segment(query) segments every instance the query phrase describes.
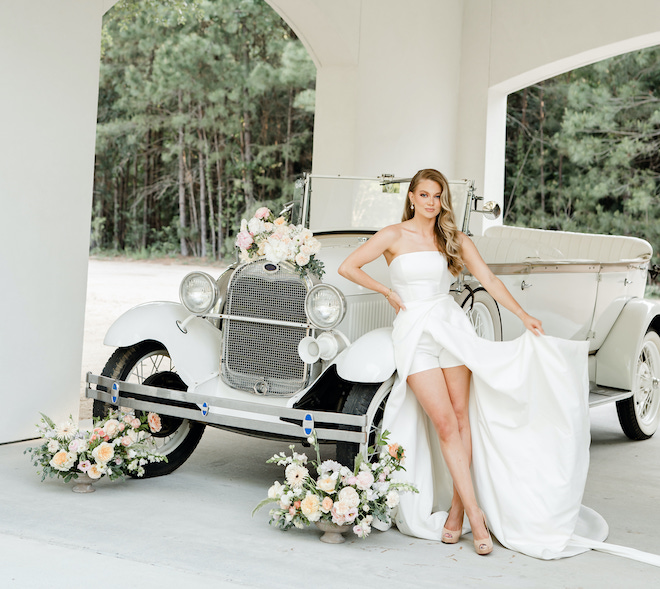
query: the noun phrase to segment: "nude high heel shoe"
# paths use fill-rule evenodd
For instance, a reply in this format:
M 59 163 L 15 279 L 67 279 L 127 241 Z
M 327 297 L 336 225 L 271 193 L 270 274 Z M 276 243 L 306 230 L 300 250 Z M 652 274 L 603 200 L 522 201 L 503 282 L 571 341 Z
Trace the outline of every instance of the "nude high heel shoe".
M 482 513 L 484 524 L 488 533 L 488 538 L 480 540 L 475 539 L 473 540 L 476 553 L 479 555 L 486 555 L 491 553 L 493 549 L 493 544 L 491 535 L 488 527 L 486 521 L 485 515 Z
M 441 541 L 448 544 L 454 544 L 458 542 L 462 534 L 462 529 L 456 531 L 447 529 L 448 528 L 443 527 Z

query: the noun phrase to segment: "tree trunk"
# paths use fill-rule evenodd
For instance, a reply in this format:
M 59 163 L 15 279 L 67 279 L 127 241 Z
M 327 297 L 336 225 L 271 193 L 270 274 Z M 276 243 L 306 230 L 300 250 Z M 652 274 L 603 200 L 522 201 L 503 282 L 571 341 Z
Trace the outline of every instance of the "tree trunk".
M 283 179 L 284 183 L 288 182 L 291 174 L 290 171 L 290 145 L 292 130 L 293 106 L 293 102 L 294 98 L 293 93 L 293 89 L 289 90 L 287 117 L 287 122 L 286 137 L 284 151 L 284 160 Z
M 116 180 L 113 184 L 113 234 L 112 247 L 114 251 L 119 251 L 119 219 L 120 215 L 119 204 L 119 187 Z M 119 181 L 121 182 L 121 178 Z
M 224 157 L 219 157 L 216 161 L 217 183 L 217 257 L 219 261 L 222 257 L 222 251 L 224 238 L 223 233 L 223 187 L 224 165 Z M 216 134 L 214 138 L 216 152 L 220 155 L 220 143 Z M 224 139 L 222 145 L 224 150 Z
M 540 106 L 539 121 L 540 143 L 540 182 L 541 204 L 541 209 L 542 213 L 545 213 L 545 185 L 544 162 L 544 124 L 545 120 L 544 99 L 544 87 L 542 82 L 540 85 Z
M 184 171 L 189 191 L 189 204 L 191 216 L 191 233 L 195 236 L 199 236 L 199 226 L 196 201 L 194 194 L 194 183 L 192 171 L 188 165 L 186 154 L 184 151 Z M 199 256 L 198 240 L 190 238 L 193 255 L 197 257 Z
M 179 127 L 178 134 L 178 191 L 179 213 L 180 249 L 182 256 L 188 256 L 189 254 L 185 235 L 187 227 L 186 212 L 186 201 L 184 175 L 184 131 L 183 127 Z M 180 113 L 182 109 L 182 94 L 180 90 L 178 94 L 179 109 Z
M 201 247 L 200 248 L 201 257 L 205 258 L 207 255 L 207 249 L 206 245 L 207 239 L 206 201 L 205 163 L 204 154 L 200 151 L 198 155 L 199 179 L 199 204 L 200 208 L 199 212 L 200 240 Z
M 145 161 L 143 192 L 142 223 L 141 248 L 142 250 L 146 250 L 147 245 L 148 223 L 149 201 L 150 179 L 150 154 L 151 130 L 148 130 L 146 138 Z
M 250 98 L 248 85 L 249 67 L 249 44 L 245 43 L 243 49 L 243 54 L 245 77 L 243 92 L 243 118 L 244 168 L 244 182 L 245 202 L 248 210 L 252 208 L 255 204 L 253 183 L 251 142 Z

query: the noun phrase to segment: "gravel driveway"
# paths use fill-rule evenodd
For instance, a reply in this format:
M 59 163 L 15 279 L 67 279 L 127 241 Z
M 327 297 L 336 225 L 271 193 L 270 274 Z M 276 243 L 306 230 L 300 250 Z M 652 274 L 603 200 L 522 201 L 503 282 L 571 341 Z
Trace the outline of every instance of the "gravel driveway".
M 178 262 L 163 262 L 137 261 L 123 258 L 118 260 L 90 259 L 88 269 L 88 280 L 83 349 L 81 381 L 81 398 L 80 419 L 91 418 L 92 400 L 84 397 L 85 374 L 89 371 L 99 374 L 114 349 L 103 344 L 105 333 L 111 325 L 122 313 L 139 304 L 151 301 L 179 301 L 179 284 L 184 276 L 190 272 L 198 270 L 205 271 L 215 277 L 219 276 L 224 266 L 217 264 L 203 266 Z

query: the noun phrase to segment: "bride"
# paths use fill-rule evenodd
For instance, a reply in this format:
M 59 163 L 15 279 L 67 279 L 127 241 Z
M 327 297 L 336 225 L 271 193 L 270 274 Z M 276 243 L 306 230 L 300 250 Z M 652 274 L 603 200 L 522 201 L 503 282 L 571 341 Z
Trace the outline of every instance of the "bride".
M 660 565 L 660 558 L 630 549 L 603 544 L 609 529 L 601 516 L 581 504 L 589 463 L 588 368 L 588 342 L 568 341 L 544 335 L 541 322 L 525 312 L 483 260 L 473 242 L 455 227 L 447 179 L 435 169 L 419 170 L 410 183 L 401 223 L 383 228 L 348 257 L 339 268 L 340 275 L 384 296 L 397 313 L 392 332 L 398 376 L 385 409 L 383 425 L 406 450 L 406 479 L 417 485 L 421 493 L 403 495 L 395 520 L 400 532 L 453 544 L 471 529 L 476 553 L 488 555 L 493 549 L 489 528 L 504 546 L 543 559 L 567 557 L 594 548 Z M 466 316 L 449 293 L 450 284 L 465 267 L 501 305 L 519 317 L 527 329 L 524 335 L 510 342 L 491 342 L 478 337 Z M 388 288 L 368 275 L 361 267 L 382 255 L 387 261 L 393 288 Z

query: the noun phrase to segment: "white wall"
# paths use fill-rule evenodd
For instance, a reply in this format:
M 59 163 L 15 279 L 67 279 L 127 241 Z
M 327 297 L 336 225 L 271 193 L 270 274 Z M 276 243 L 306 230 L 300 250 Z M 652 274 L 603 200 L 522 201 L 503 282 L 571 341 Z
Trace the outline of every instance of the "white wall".
M 398 0 L 270 0 L 268 1 L 292 27 L 306 46 L 317 66 L 317 90 L 313 168 L 314 173 L 348 175 L 411 174 L 421 167 L 438 167 L 454 174 L 461 45 L 462 0 L 416 0 L 404 3 Z
M 34 425 L 38 420 L 40 411 L 59 419 L 78 413 L 80 368 L 85 301 L 97 103 L 101 16 L 110 3 L 106 0 L 25 0 L 0 2 L 0 281 L 0 306 L 3 315 L 0 324 L 0 443 L 34 437 Z

